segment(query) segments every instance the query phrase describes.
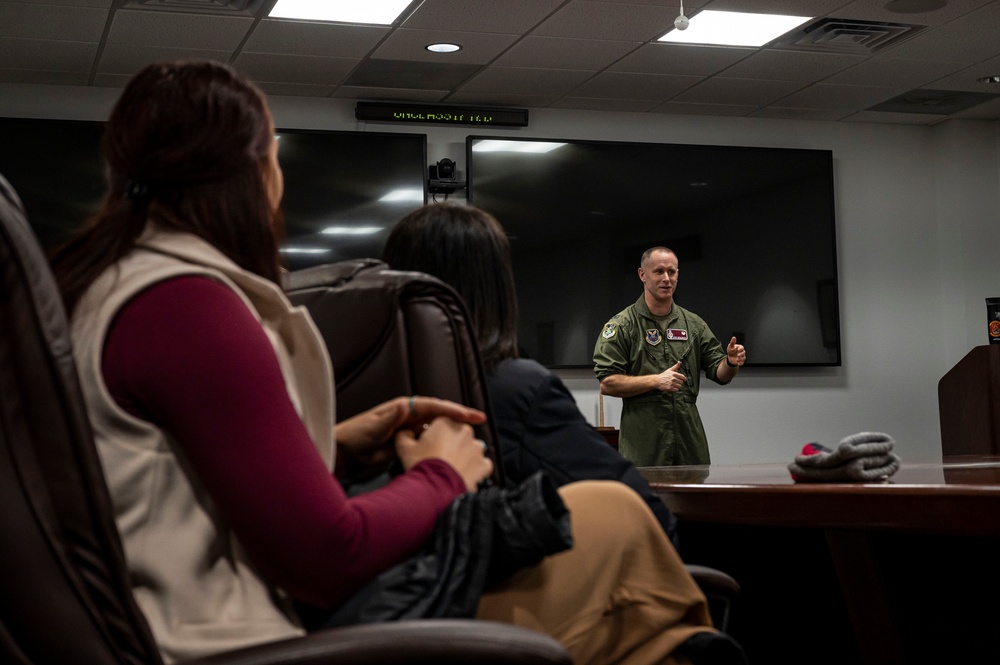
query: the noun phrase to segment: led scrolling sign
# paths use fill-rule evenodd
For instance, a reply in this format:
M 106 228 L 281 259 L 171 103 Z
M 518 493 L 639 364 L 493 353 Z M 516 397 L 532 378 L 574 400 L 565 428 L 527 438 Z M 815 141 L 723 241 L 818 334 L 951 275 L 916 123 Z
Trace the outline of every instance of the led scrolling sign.
M 501 108 L 443 105 L 414 104 L 385 102 L 357 102 L 355 116 L 357 120 L 389 122 L 492 126 L 524 127 L 528 125 L 528 109 Z

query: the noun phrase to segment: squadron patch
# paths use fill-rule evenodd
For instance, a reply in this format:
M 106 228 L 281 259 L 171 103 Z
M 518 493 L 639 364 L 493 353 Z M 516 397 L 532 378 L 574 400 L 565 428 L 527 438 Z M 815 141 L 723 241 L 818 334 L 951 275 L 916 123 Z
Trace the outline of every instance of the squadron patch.
M 648 329 L 644 332 L 646 332 L 645 341 L 649 344 L 655 346 L 662 342 L 662 337 L 659 329 L 653 328 L 655 329 Z
M 602 337 L 605 339 L 611 339 L 616 333 L 616 322 L 610 322 L 606 324 L 602 333 Z

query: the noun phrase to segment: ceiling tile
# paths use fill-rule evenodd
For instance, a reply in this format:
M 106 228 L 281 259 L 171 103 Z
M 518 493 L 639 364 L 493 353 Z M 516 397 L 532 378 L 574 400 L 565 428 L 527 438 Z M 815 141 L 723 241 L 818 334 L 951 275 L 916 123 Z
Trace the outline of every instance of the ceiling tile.
M 975 92 L 980 91 L 990 91 L 997 87 L 997 84 L 988 84 L 980 82 L 979 79 L 987 77 L 1000 76 L 1000 57 L 995 57 L 956 72 L 927 84 L 934 88 Z
M 907 91 L 904 87 L 891 88 L 877 87 L 836 85 L 827 84 L 811 85 L 780 100 L 775 107 L 800 108 L 837 109 L 852 110 L 863 109 Z
M 755 53 L 756 49 L 682 45 L 659 43 L 651 43 L 642 46 L 610 67 L 610 71 L 623 72 L 659 74 L 673 74 L 697 76 L 710 76 L 735 64 Z
M 597 71 L 609 66 L 637 47 L 640 43 L 602 40 L 587 40 L 551 37 L 528 36 L 515 44 L 493 63 L 500 66 L 516 67 L 563 69 Z
M 618 99 L 575 97 L 566 96 L 549 106 L 553 108 L 574 109 L 601 111 L 632 112 L 648 112 L 658 103 L 652 100 Z
M 147 65 L 154 62 L 191 59 L 208 59 L 226 63 L 229 57 L 229 51 L 216 51 L 167 47 L 143 46 L 108 43 L 101 55 L 98 72 L 104 74 L 117 74 L 131 76 Z
M 634 99 L 660 101 L 665 101 L 702 80 L 703 77 L 674 75 L 639 74 L 612 72 L 602 72 L 572 91 L 573 96 Z
M 765 105 L 787 96 L 793 92 L 802 88 L 806 84 L 796 81 L 751 80 L 734 78 L 712 77 L 694 86 L 673 98 L 671 101 L 707 104 L 735 104 L 752 105 L 757 107 Z
M 529 30 L 562 4 L 565 0 L 503 0 L 502 6 L 489 2 L 469 2 L 469 0 L 426 0 L 407 18 L 402 27 L 433 30 L 470 31 L 479 32 L 520 34 Z
M 327 85 L 315 85 L 278 82 L 256 81 L 256 85 L 269 96 L 315 97 L 327 97 L 335 88 L 335 86 Z
M 125 44 L 152 47 L 190 48 L 196 50 L 234 50 L 241 42 L 253 23 L 253 19 L 239 16 L 212 16 L 152 11 L 121 10 L 116 12 L 107 40 L 109 44 Z
M 263 53 L 357 58 L 361 55 L 367 55 L 389 32 L 389 28 L 378 26 L 348 26 L 339 24 L 294 22 L 281 20 L 263 20 L 256 27 L 242 49 L 246 53 Z
M 851 114 L 852 112 L 834 109 L 821 109 L 787 108 L 772 106 L 758 109 L 747 116 L 754 117 L 797 120 L 824 121 L 837 121 L 842 119 Z
M 114 0 L 29 0 L 32 5 L 41 5 L 65 7 L 86 7 L 110 9 Z M 2 4 L 16 4 L 12 2 L 6 3 Z
M 9 38 L 0 38 L 0 60 L 4 68 L 44 71 L 90 72 L 93 63 L 98 51 L 98 42 L 72 42 L 48 40 Z
M 460 89 L 465 92 L 483 92 L 490 93 L 501 90 L 505 94 L 534 95 L 541 96 L 562 95 L 572 90 L 593 73 L 569 70 L 546 70 L 504 67 L 492 67 L 476 75 Z
M 412 89 L 416 88 L 438 90 L 450 90 L 462 84 L 481 68 L 477 64 L 416 62 L 405 60 L 380 60 L 370 59 L 362 62 L 345 82 L 346 86 L 379 87 L 403 89 Z
M 523 108 L 546 108 L 559 98 L 553 95 L 536 95 L 507 92 L 500 93 L 478 92 L 460 90 L 448 97 L 446 101 L 457 103 L 512 107 Z
M 82 7 L 60 7 L 55 12 L 51 6 L 22 3 L 0 2 L 0 37 L 15 38 L 28 38 L 73 41 L 87 41 L 98 42 L 101 38 L 109 15 L 106 9 Z
M 708 8 L 713 10 L 781 14 L 801 16 L 821 16 L 843 7 L 850 0 L 713 0 Z
M 441 101 L 447 95 L 447 90 L 407 89 L 395 88 L 364 87 L 359 86 L 341 85 L 331 97 L 364 100 L 399 100 L 429 102 Z
M 269 55 L 246 53 L 239 56 L 234 64 L 240 71 L 244 72 L 254 81 L 263 82 L 334 86 L 342 82 L 357 65 L 359 61 L 355 59 L 345 58 L 287 55 Z
M 0 68 L 0 82 L 13 83 L 26 83 L 35 84 L 80 86 L 88 84 L 89 71 L 79 71 L 75 72 L 65 71 L 54 71 L 18 69 L 6 69 Z
M 1000 112 L 1000 99 L 995 99 L 959 112 L 958 112 L 949 117 L 957 118 L 974 119 L 991 120 L 996 118 Z
M 945 115 L 939 115 L 904 113 L 888 113 L 867 111 L 863 111 L 844 118 L 844 122 L 861 122 L 893 124 L 918 125 L 935 125 L 949 118 Z
M 968 64 L 973 64 L 997 54 L 1000 41 L 1000 31 L 975 28 L 962 28 L 940 27 L 929 29 L 898 45 L 886 50 L 884 54 L 898 59 L 937 60 Z
M 865 56 L 855 55 L 778 50 L 760 50 L 725 70 L 722 75 L 728 77 L 809 82 L 821 81 L 838 72 L 864 61 Z
M 988 101 L 993 101 L 1000 96 L 1000 92 L 972 92 L 946 91 L 924 88 L 909 91 L 868 108 L 868 111 L 914 113 L 922 114 L 949 115 L 976 106 Z
M 577 0 L 567 4 L 535 29 L 532 34 L 546 36 L 644 42 L 662 35 L 672 26 L 678 10 L 673 6 L 629 5 L 626 12 L 622 4 L 610 2 L 593 2 Z
M 744 116 L 756 109 L 757 105 L 711 104 L 689 103 L 670 101 L 654 107 L 653 112 L 659 113 L 681 115 L 738 116 Z
M 925 26 L 937 26 L 959 18 L 990 0 L 949 0 L 939 9 L 927 12 L 913 13 L 906 13 L 894 12 L 886 8 L 889 0 L 860 0 L 846 4 L 836 14 L 861 19 L 917 24 Z
M 869 85 L 885 87 L 918 87 L 952 73 L 961 67 L 949 62 L 938 62 L 896 59 L 876 56 L 825 79 L 826 84 Z

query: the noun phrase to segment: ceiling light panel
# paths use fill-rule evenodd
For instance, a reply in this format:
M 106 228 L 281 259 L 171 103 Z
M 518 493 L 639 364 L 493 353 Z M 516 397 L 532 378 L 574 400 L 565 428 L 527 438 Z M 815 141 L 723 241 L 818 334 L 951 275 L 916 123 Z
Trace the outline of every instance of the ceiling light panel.
M 278 0 L 269 15 L 272 18 L 279 18 L 349 23 L 391 25 L 409 5 L 411 0 L 366 0 L 362 3 L 355 0 Z
M 672 29 L 657 40 L 663 42 L 691 44 L 705 44 L 729 46 L 761 46 L 810 20 L 810 17 L 704 10 L 691 17 L 689 27 L 685 30 Z

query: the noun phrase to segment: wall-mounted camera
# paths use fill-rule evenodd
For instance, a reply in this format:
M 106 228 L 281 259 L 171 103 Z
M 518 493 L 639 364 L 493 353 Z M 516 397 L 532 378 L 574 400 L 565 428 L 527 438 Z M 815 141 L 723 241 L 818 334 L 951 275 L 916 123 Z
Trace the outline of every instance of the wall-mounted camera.
M 429 166 L 429 177 L 428 188 L 430 193 L 435 194 L 441 193 L 446 194 L 450 194 L 459 189 L 465 189 L 466 183 L 461 183 L 457 181 L 457 171 L 456 164 L 452 159 L 445 158 Z

